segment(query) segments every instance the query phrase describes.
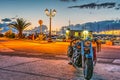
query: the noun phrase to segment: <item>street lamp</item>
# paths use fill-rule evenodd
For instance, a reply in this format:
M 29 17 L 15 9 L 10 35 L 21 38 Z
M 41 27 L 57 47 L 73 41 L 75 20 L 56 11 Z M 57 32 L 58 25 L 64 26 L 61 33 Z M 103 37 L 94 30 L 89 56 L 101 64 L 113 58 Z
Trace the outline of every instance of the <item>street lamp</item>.
M 83 32 L 83 36 L 85 40 L 88 36 L 89 32 L 88 30 L 84 30 Z
M 47 9 L 45 9 L 45 14 L 49 17 L 50 21 L 49 34 L 49 42 L 53 41 L 51 39 L 51 21 L 52 17 L 54 17 L 56 13 L 56 12 L 55 8 L 54 10 L 50 9 L 50 11 Z
M 68 40 L 69 39 L 70 31 L 68 28 L 66 31 L 66 40 Z

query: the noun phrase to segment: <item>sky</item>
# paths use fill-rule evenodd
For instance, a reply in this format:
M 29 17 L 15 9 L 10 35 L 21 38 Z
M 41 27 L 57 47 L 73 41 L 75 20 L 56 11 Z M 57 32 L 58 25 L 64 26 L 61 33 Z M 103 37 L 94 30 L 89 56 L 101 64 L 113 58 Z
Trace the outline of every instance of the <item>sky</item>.
M 39 26 L 38 20 L 43 20 L 43 24 L 47 26 L 49 29 L 49 17 L 47 16 L 46 15 L 44 11 L 47 7 L 48 10 L 53 9 L 54 9 L 58 12 L 56 14 L 52 19 L 52 30 L 60 29 L 63 26 L 68 26 L 69 24 L 69 19 L 71 23 L 71 24 L 75 25 L 76 24 L 80 24 L 88 22 L 92 22 L 106 20 L 116 19 L 120 18 L 120 10 L 110 9 L 98 9 L 100 10 L 94 9 L 85 9 L 73 8 L 71 9 L 67 7 L 71 6 L 75 6 L 78 5 L 85 4 L 93 2 L 99 3 L 106 2 L 116 2 L 118 5 L 120 2 L 120 0 L 78 0 L 74 2 L 71 0 L 69 2 L 65 2 L 60 0 L 0 0 L 0 19 L 7 18 L 12 18 L 16 16 L 16 14 L 19 18 L 23 18 L 29 22 L 33 23 L 32 24 L 30 27 L 30 28 L 34 28 L 35 26 Z

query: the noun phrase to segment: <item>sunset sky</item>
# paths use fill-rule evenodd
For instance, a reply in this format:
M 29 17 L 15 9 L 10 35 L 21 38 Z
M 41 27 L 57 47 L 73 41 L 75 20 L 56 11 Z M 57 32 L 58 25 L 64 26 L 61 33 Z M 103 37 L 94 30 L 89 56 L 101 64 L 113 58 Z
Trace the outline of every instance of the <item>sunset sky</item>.
M 71 1 L 67 2 L 63 2 L 59 0 L 0 0 L 0 19 L 7 18 L 11 18 L 16 16 L 16 15 L 21 18 L 24 18 L 33 24 L 31 26 L 33 29 L 34 27 L 39 25 L 38 22 L 39 19 L 43 20 L 43 24 L 48 26 L 49 28 L 49 17 L 46 16 L 44 12 L 44 11 L 46 8 L 51 9 L 56 9 L 57 13 L 55 17 L 52 18 L 52 29 L 58 29 L 63 26 L 67 26 L 69 23 L 69 19 L 71 22 L 71 24 L 81 24 L 87 22 L 92 22 L 96 21 L 109 20 L 113 19 L 120 18 L 120 10 L 110 9 L 99 9 L 101 10 L 93 9 L 85 9 L 73 8 L 71 9 L 67 7 L 72 6 L 74 6 L 89 3 L 94 2 L 98 3 L 107 2 L 117 2 L 115 3 L 120 4 L 120 0 L 78 0 L 75 2 Z

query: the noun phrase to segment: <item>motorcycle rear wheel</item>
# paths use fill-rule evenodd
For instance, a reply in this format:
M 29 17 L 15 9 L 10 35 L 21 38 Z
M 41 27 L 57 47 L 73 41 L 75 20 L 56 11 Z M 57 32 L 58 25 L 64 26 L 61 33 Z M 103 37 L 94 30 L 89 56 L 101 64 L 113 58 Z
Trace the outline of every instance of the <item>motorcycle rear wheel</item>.
M 85 61 L 84 70 L 83 68 L 84 76 L 84 77 L 86 80 L 90 80 L 92 78 L 93 72 L 93 62 L 91 58 L 90 59 L 86 59 Z

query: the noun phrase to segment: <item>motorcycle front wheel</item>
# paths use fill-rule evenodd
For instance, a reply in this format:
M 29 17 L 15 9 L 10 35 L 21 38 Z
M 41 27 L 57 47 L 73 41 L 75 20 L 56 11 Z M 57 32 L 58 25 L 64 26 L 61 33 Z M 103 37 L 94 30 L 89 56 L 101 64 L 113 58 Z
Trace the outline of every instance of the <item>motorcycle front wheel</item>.
M 83 70 L 84 74 L 84 78 L 87 80 L 90 80 L 92 78 L 93 72 L 93 61 L 90 57 L 90 59 L 86 59 L 85 62 L 84 69 Z

